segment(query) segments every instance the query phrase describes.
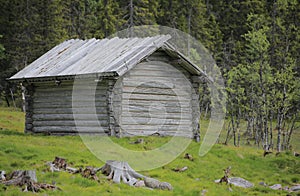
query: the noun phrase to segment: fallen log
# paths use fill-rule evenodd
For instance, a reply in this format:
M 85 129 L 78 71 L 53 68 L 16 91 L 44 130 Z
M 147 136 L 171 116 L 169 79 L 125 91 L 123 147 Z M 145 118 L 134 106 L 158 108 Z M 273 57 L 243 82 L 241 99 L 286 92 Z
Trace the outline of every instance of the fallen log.
M 179 168 L 173 168 L 172 170 L 176 172 L 183 172 L 187 170 L 188 168 L 186 165 L 185 167 Z
M 77 168 L 79 169 L 75 168 L 74 168 L 67 166 L 66 169 L 66 171 L 73 174 L 80 173 L 82 172 L 82 168 Z
M 156 189 L 169 190 L 173 190 L 173 188 L 170 183 L 166 182 L 160 182 L 159 180 L 152 178 L 146 177 L 145 179 L 144 177 L 145 186 L 151 188 Z

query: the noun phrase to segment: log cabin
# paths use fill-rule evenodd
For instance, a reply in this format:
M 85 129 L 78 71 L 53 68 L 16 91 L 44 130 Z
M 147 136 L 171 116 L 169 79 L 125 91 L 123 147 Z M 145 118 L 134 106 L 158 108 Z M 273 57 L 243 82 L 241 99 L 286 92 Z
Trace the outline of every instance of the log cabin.
M 203 71 L 169 43 L 170 35 L 159 35 L 154 37 L 132 38 L 90 39 L 86 40 L 70 39 L 58 45 L 8 79 L 13 82 L 18 82 L 22 85 L 25 113 L 25 132 L 63 135 L 76 134 L 100 134 L 118 137 L 136 135 L 143 136 L 155 134 L 162 135 L 174 135 L 192 138 L 199 134 L 199 119 L 200 115 L 199 104 L 199 80 L 205 76 Z

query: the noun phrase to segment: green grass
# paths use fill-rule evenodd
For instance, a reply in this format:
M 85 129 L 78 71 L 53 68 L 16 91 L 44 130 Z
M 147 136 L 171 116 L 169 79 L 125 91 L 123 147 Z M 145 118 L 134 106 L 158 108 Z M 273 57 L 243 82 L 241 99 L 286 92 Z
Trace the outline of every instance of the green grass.
M 0 129 L 7 129 L 15 131 L 22 132 L 24 129 L 25 114 L 24 113 L 14 109 L 15 108 L 0 107 Z
M 21 169 L 33 169 L 37 171 L 38 182 L 54 183 L 62 189 L 62 191 L 45 191 L 38 195 L 137 195 L 201 195 L 202 190 L 207 190 L 207 195 L 287 195 L 289 192 L 281 191 L 276 191 L 260 186 L 259 182 L 263 181 L 271 185 L 279 183 L 285 186 L 289 186 L 300 183 L 300 159 L 293 156 L 289 152 L 283 153 L 276 157 L 272 154 L 266 157 L 262 157 L 263 151 L 249 146 L 235 147 L 218 144 L 214 146 L 210 152 L 203 157 L 198 157 L 199 143 L 192 142 L 186 150 L 177 158 L 165 166 L 148 171 L 139 172 L 145 175 L 164 181 L 170 182 L 174 186 L 174 191 L 151 190 L 144 188 L 139 188 L 131 187 L 123 183 L 117 184 L 107 181 L 103 175 L 99 173 L 100 183 L 95 182 L 91 180 L 82 178 L 80 175 L 72 175 L 65 172 L 52 173 L 47 170 L 46 162 L 53 160 L 55 156 L 60 156 L 66 158 L 69 164 L 74 167 L 87 166 L 102 166 L 104 163 L 96 158 L 86 147 L 79 136 L 47 136 L 23 134 L 22 130 L 24 113 L 19 112 L 15 112 L 8 109 L 1 110 L 0 127 L 0 170 L 6 170 L 8 173 L 14 170 Z M 113 141 L 128 149 L 137 150 L 147 150 L 157 148 L 170 140 L 170 137 L 156 137 L 144 137 L 145 142 L 142 144 L 130 144 L 137 138 L 125 138 L 119 139 L 113 138 Z M 236 176 L 244 178 L 255 184 L 255 188 L 245 189 L 232 186 L 233 192 L 228 191 L 229 186 L 224 184 L 215 184 L 214 180 L 222 177 L 224 168 L 232 165 L 232 176 Z M 21 193 L 19 188 L 10 186 L 6 191 L 0 184 L 0 195 L 36 195 L 31 193 Z M 182 167 L 187 166 L 188 170 L 181 173 L 174 172 L 171 168 Z M 183 154 L 189 152 L 194 158 L 194 162 L 183 158 Z

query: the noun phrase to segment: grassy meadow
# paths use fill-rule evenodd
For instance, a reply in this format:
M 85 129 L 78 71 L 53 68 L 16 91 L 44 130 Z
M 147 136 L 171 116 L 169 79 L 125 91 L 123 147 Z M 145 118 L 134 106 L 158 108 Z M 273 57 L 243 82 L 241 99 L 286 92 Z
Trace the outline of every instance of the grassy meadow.
M 263 157 L 263 151 L 259 147 L 241 145 L 241 147 L 225 146 L 221 144 L 217 144 L 212 148 L 210 152 L 203 157 L 199 157 L 198 154 L 200 144 L 193 141 L 185 151 L 177 158 L 165 166 L 148 171 L 141 171 L 140 173 L 153 178 L 171 183 L 174 189 L 173 191 L 153 190 L 143 188 L 131 187 L 123 183 L 117 184 L 107 180 L 104 175 L 97 173 L 100 179 L 100 183 L 84 178 L 77 174 L 73 175 L 65 172 L 49 172 L 46 163 L 53 160 L 55 156 L 65 157 L 69 164 L 74 167 L 87 166 L 101 167 L 104 163 L 96 158 L 84 144 L 79 136 L 50 136 L 23 134 L 24 118 L 24 113 L 8 108 L 0 108 L 0 170 L 4 170 L 8 173 L 14 170 L 23 169 L 36 170 L 38 181 L 48 183 L 54 183 L 63 190 L 45 191 L 37 194 L 29 193 L 22 193 L 19 188 L 11 186 L 5 190 L 3 185 L 0 185 L 0 195 L 111 195 L 201 195 L 206 191 L 205 195 L 285 195 L 290 194 L 286 191 L 276 191 L 258 184 L 263 181 L 269 185 L 278 184 L 282 184 L 282 186 L 291 186 L 295 184 L 300 184 L 300 161 L 299 157 L 294 157 L 291 152 L 285 152 L 277 156 L 273 154 Z M 128 138 L 114 139 L 112 140 L 125 148 L 137 150 L 151 149 L 164 144 L 169 141 L 170 137 L 152 137 L 144 137 L 144 143 L 138 144 L 132 144 L 137 138 Z M 224 184 L 217 184 L 213 181 L 223 176 L 223 169 L 229 166 L 232 166 L 231 172 L 231 176 L 241 177 L 255 184 L 253 188 L 247 189 L 231 186 Z M 299 150 L 299 129 L 293 139 L 294 148 Z M 185 166 L 189 167 L 187 171 L 180 173 L 172 171 L 173 168 Z M 183 158 L 185 153 L 190 153 L 194 158 L 194 162 Z M 202 122 L 203 129 L 207 126 L 208 122 Z M 297 195 L 297 193 L 291 193 L 291 195 Z

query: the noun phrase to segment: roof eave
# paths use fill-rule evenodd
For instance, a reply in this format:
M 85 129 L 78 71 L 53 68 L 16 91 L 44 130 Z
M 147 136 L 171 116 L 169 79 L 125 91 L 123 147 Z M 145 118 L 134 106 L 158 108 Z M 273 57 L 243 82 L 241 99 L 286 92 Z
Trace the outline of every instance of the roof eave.
M 180 60 L 181 58 L 182 62 L 191 73 L 196 75 L 199 76 L 204 76 L 211 82 L 213 82 L 213 79 L 207 75 L 204 71 L 195 64 L 179 51 L 175 49 L 172 45 L 167 42 L 162 46 L 162 48 L 163 50 L 170 55 L 176 55 Z
M 7 80 L 14 83 L 25 82 L 30 82 L 28 83 L 37 82 L 43 82 L 59 80 L 62 81 L 80 79 L 90 79 L 92 78 L 97 79 L 100 77 L 119 77 L 119 75 L 118 73 L 113 71 L 113 72 L 95 73 L 82 74 L 72 75 L 64 75 L 52 76 L 36 77 L 18 78 L 14 78 L 12 77 L 5 80 Z

